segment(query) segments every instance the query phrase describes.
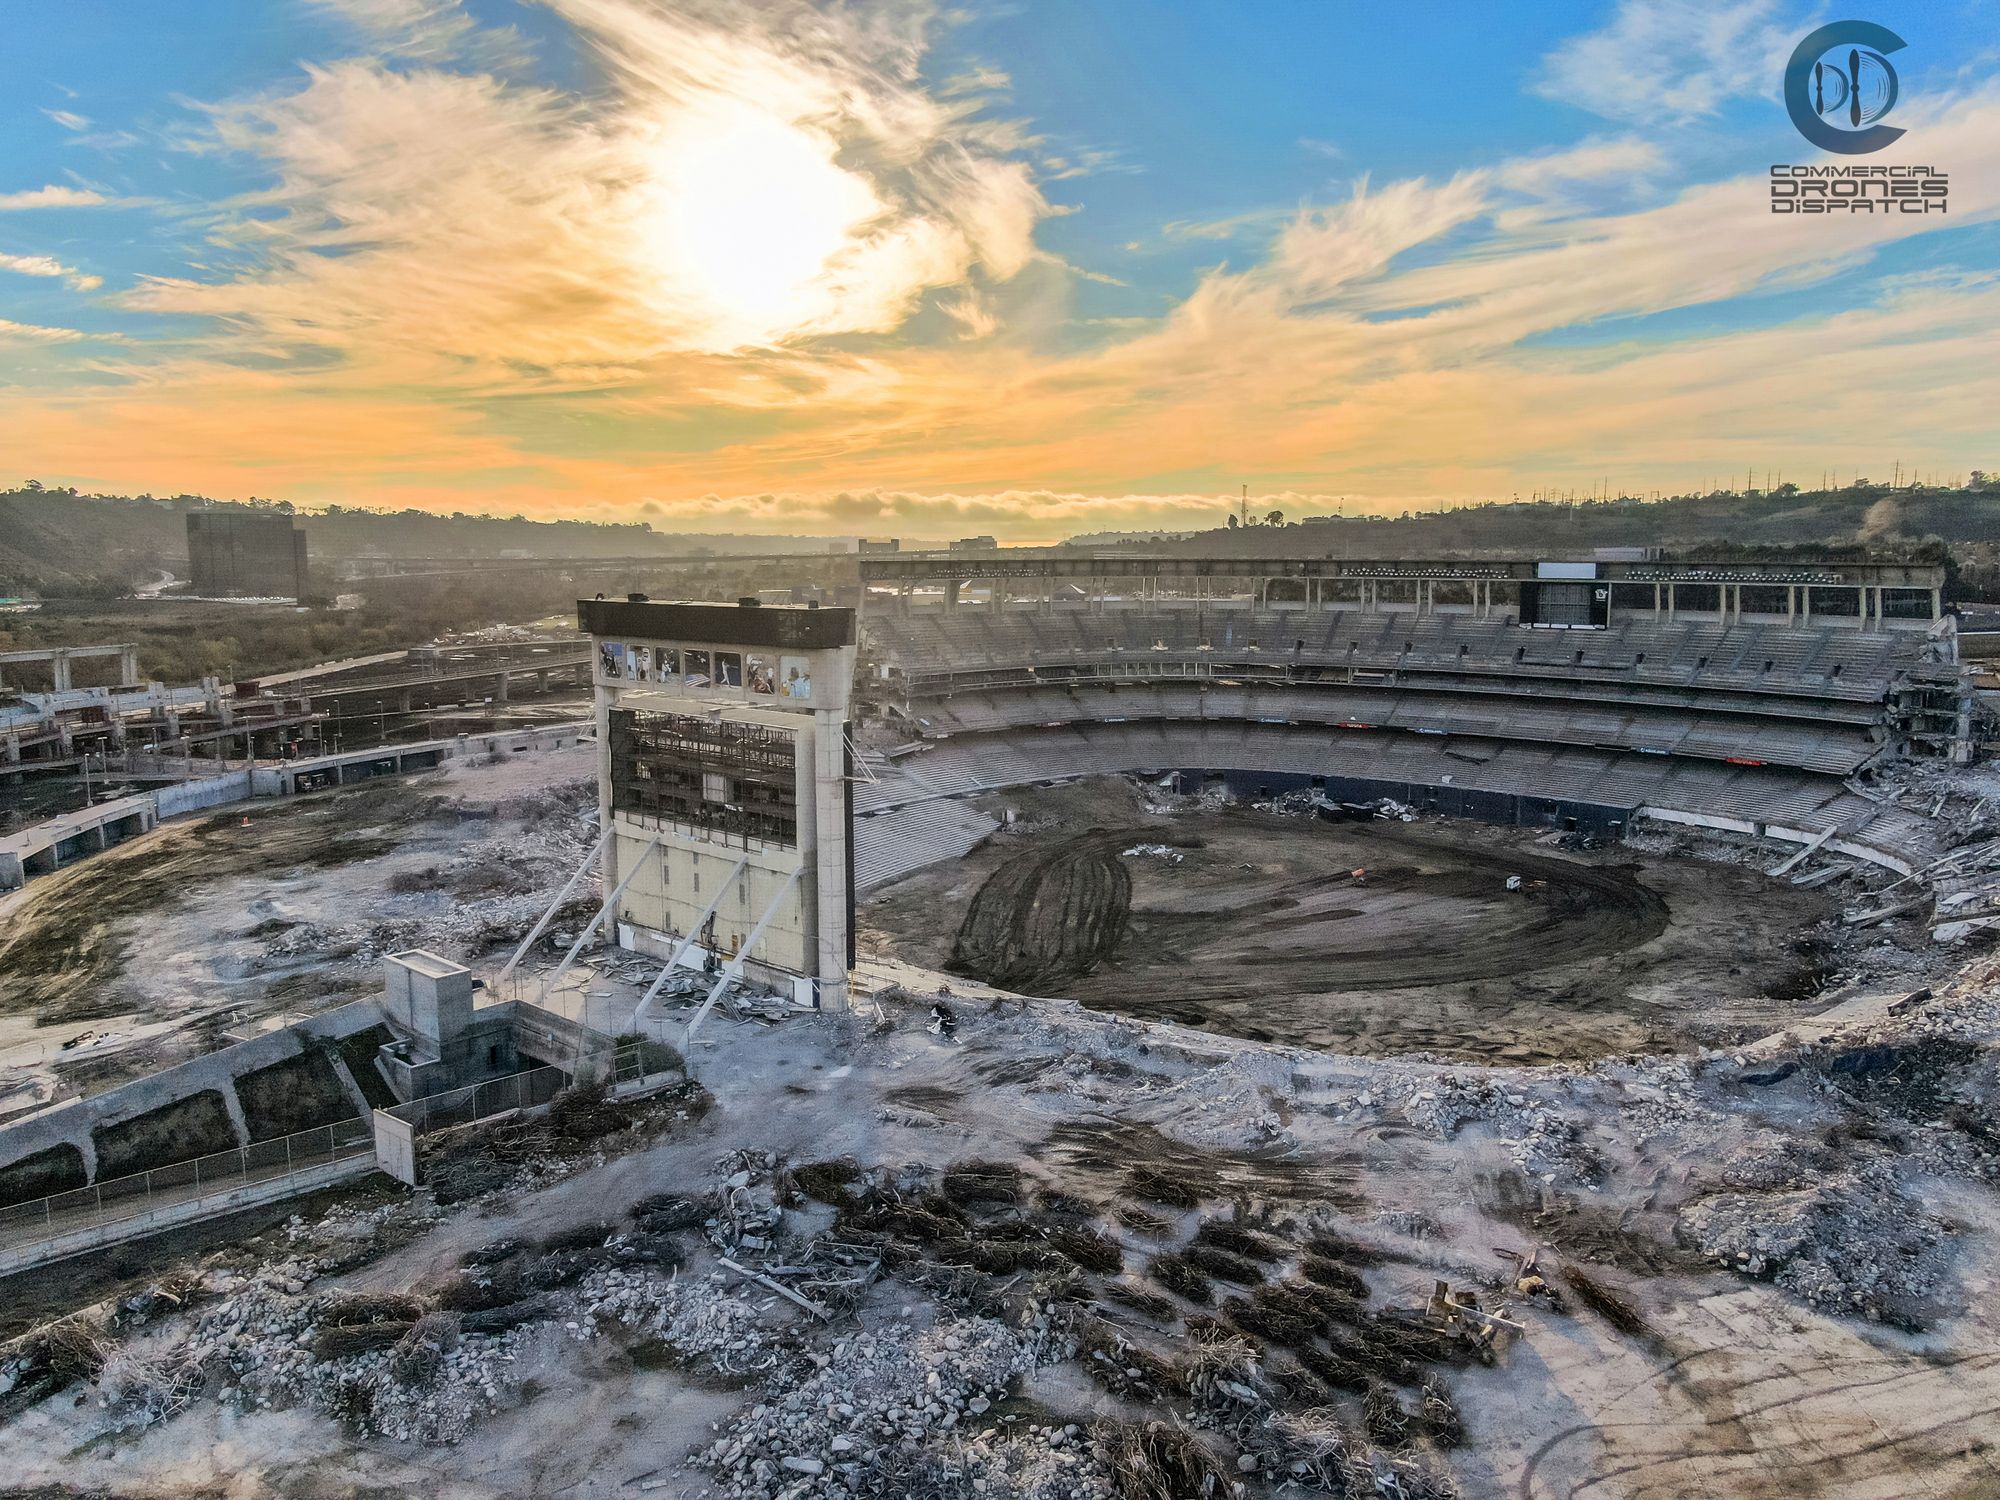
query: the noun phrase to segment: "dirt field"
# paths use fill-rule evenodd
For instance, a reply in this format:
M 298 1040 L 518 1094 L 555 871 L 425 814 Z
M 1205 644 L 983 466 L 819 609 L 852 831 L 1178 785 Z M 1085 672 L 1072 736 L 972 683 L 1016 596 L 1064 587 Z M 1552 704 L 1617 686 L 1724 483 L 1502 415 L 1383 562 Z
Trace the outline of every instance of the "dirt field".
M 465 960 L 533 923 L 589 843 L 580 815 L 594 800 L 588 747 L 442 771 L 287 800 L 244 803 L 180 821 L 40 879 L 0 901 L 0 1115 L 29 1102 L 54 1079 L 87 1093 L 220 1045 L 221 1033 L 268 1015 L 319 1011 L 379 989 L 381 954 L 422 945 Z
M 1075 998 L 1095 1008 L 1345 1054 L 1432 1052 L 1461 1058 L 1527 1063 L 1662 1047 L 1694 1035 L 1717 1040 L 1759 1033 L 1810 1002 L 1828 959 L 1813 930 L 1834 910 L 1831 898 L 1770 881 L 1754 870 L 1653 856 L 1617 848 L 1574 853 L 1543 844 L 1526 831 L 1442 821 L 1334 823 L 1243 808 L 1155 811 L 1123 780 L 1009 795 L 1027 831 L 1004 833 L 961 863 L 917 873 L 866 902 L 861 921 L 893 955 L 1019 991 Z

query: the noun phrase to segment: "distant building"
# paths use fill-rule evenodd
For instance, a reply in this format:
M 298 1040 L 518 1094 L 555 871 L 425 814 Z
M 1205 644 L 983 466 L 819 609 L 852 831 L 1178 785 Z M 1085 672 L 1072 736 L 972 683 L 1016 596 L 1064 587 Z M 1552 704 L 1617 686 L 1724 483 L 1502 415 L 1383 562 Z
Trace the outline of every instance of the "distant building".
M 950 550 L 955 552 L 996 550 L 998 546 L 997 540 L 992 535 L 982 535 L 957 540 L 950 543 Z
M 288 515 L 266 512 L 230 510 L 195 510 L 186 515 L 186 531 L 193 589 L 199 595 L 304 598 L 308 591 L 307 537 Z
M 896 538 L 880 539 L 865 539 L 859 539 L 858 550 L 860 554 L 888 554 L 900 552 L 900 540 Z

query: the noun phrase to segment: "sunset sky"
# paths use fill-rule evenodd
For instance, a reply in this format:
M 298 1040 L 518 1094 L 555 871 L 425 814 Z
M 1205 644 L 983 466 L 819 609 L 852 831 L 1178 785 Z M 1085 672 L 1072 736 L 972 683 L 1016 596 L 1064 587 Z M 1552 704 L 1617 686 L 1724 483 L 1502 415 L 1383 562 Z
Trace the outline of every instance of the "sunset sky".
M 1849 12 L 1782 0 L 1398 6 L 1268 0 L 799 5 L 620 0 L 74 0 L 9 7 L 0 139 L 0 482 L 648 521 L 664 529 L 1054 538 L 1084 530 L 1214 524 L 1241 482 L 1260 511 L 1393 510 L 1563 488 L 1670 492 L 1777 472 L 1794 481 L 2000 467 L 2000 9 L 1974 0 L 1881 0 L 1855 12 L 1901 33 L 1901 141 L 1868 163 L 1924 163 L 1951 173 L 1950 214 L 1882 220 L 1774 218 L 1764 175 L 1771 163 L 1830 161 L 1793 130 L 1778 95 L 1782 64 L 1805 31 Z

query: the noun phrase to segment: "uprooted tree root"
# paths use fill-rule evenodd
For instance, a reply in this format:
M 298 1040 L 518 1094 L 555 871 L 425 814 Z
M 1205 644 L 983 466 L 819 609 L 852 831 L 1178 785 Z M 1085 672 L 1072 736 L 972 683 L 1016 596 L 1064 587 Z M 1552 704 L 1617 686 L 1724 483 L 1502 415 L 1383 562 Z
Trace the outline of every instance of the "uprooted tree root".
M 1211 1280 L 1183 1256 L 1176 1252 L 1155 1257 L 1148 1265 L 1148 1274 L 1169 1291 L 1191 1302 L 1206 1306 L 1211 1302 L 1213 1293 Z
M 1195 1186 L 1185 1179 L 1153 1166 L 1136 1166 L 1128 1173 L 1125 1182 L 1126 1190 L 1133 1196 L 1143 1201 L 1177 1209 L 1193 1209 L 1200 1204 L 1200 1195 Z
M 1369 1292 L 1366 1282 L 1345 1264 L 1308 1253 L 1301 1262 L 1300 1274 L 1316 1284 L 1338 1290 L 1356 1298 L 1365 1298 Z
M 1563 1264 L 1560 1273 L 1564 1284 L 1582 1305 L 1601 1318 L 1619 1333 L 1636 1338 L 1652 1337 L 1652 1329 L 1636 1306 L 1603 1283 L 1572 1264 Z
M 1215 1454 L 1185 1429 L 1158 1420 L 1139 1424 L 1102 1422 L 1095 1433 L 1102 1445 L 1119 1494 L 1125 1500 L 1199 1500 L 1231 1494 L 1232 1476 Z
M 1255 1286 L 1266 1280 L 1266 1272 L 1258 1263 L 1245 1257 L 1194 1242 L 1180 1252 L 1183 1259 L 1209 1277 L 1243 1286 Z
M 1370 1266 L 1380 1264 L 1384 1258 L 1381 1252 L 1342 1236 L 1330 1232 L 1322 1231 L 1308 1237 L 1304 1243 L 1304 1249 L 1308 1254 L 1330 1261 L 1344 1262 L 1354 1266 Z
M 1022 1202 L 1024 1196 L 1022 1171 L 1016 1166 L 1002 1162 L 975 1160 L 963 1163 L 945 1172 L 940 1185 L 943 1196 L 954 1203 L 970 1208 L 988 1205 L 1013 1206 Z
M 1285 1258 L 1285 1250 L 1266 1237 L 1225 1221 L 1210 1220 L 1202 1223 L 1193 1238 L 1192 1244 L 1256 1261 L 1275 1264 Z
M 843 1207 L 851 1201 L 853 1187 L 862 1177 L 861 1167 L 851 1157 L 802 1164 L 788 1171 L 781 1182 L 807 1197 L 835 1207 Z

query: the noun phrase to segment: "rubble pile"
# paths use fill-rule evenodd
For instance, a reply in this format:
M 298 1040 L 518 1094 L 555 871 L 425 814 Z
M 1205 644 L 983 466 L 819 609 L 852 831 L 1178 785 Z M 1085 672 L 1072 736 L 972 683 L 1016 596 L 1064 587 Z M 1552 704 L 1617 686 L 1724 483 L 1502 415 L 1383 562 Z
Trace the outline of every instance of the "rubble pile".
M 683 1365 L 702 1365 L 724 1375 L 768 1374 L 778 1368 L 790 1342 L 781 1329 L 763 1326 L 762 1318 L 771 1299 L 752 1301 L 748 1288 L 730 1294 L 715 1280 L 663 1276 L 653 1268 L 610 1268 L 593 1271 L 579 1286 L 577 1316 L 565 1323 L 565 1331 L 580 1341 L 598 1336 L 610 1325 L 655 1336 Z
M 1949 1257 L 1950 1225 L 1926 1212 L 1900 1189 L 1894 1164 L 1876 1160 L 1819 1181 L 1781 1191 L 1720 1193 L 1688 1205 L 1679 1216 L 1676 1230 L 1682 1241 L 1724 1267 L 1786 1288 L 1820 1310 L 1920 1329 L 1943 1283 Z
M 390 915 L 347 921 L 333 913 L 270 936 L 266 950 L 273 958 L 331 960 L 350 970 L 378 964 L 381 955 L 416 947 L 467 958 L 519 937 L 545 913 L 550 901 L 588 851 L 593 833 L 581 815 L 594 803 L 594 784 L 580 781 L 493 805 L 464 805 L 440 799 L 424 816 L 469 825 L 456 833 L 451 851 L 426 867 L 391 879 Z M 595 909 L 596 899 L 587 895 L 570 903 L 578 917 Z M 467 836 L 480 821 L 494 825 L 496 831 L 482 836 Z
M 1319 792 L 1307 788 L 1288 792 L 1267 800 L 1253 802 L 1252 807 L 1254 811 L 1282 817 L 1311 817 L 1316 815 L 1322 796 Z
M 1575 1122 L 1518 1086 L 1486 1078 L 1474 1078 L 1448 1073 L 1411 1092 L 1402 1107 L 1409 1124 L 1441 1140 L 1449 1139 L 1468 1123 L 1479 1122 L 1501 1135 L 1514 1161 L 1522 1170 L 1545 1184 L 1561 1181 L 1593 1185 L 1603 1176 L 1603 1161 L 1597 1150 L 1583 1140 Z
M 1642 1146 L 1695 1129 L 1711 1129 L 1722 1116 L 1699 1098 L 1704 1065 L 1693 1057 L 1661 1054 L 1641 1058 L 1628 1063 L 1605 1065 L 1604 1075 L 1622 1085 L 1618 1117 L 1620 1129 Z
M 442 1349 L 419 1370 L 396 1347 L 411 1325 L 383 1321 L 383 1346 L 329 1359 L 317 1358 L 316 1344 L 340 1306 L 340 1296 L 308 1297 L 296 1278 L 258 1278 L 207 1310 L 197 1320 L 181 1354 L 191 1368 L 204 1371 L 220 1402 L 240 1409 L 306 1406 L 332 1416 L 358 1431 L 402 1441 L 449 1445 L 461 1439 L 479 1416 L 496 1408 L 512 1390 L 519 1348 L 537 1335 L 530 1328 L 517 1328 L 492 1337 L 467 1336 Z
M 776 1500 L 780 1497 L 903 1495 L 919 1476 L 972 1493 L 1002 1497 L 1109 1496 L 1108 1477 L 1076 1427 L 1037 1427 L 1032 1435 L 1002 1438 L 1000 1426 L 984 1420 L 1017 1378 L 1069 1355 L 1074 1349 L 1043 1316 L 1019 1331 L 990 1318 L 951 1318 L 923 1330 L 907 1319 L 845 1337 L 812 1358 L 813 1372 L 791 1389 L 742 1413 L 692 1462 L 715 1477 L 721 1493 L 737 1500 Z M 952 1436 L 976 1426 L 980 1435 L 961 1441 Z

